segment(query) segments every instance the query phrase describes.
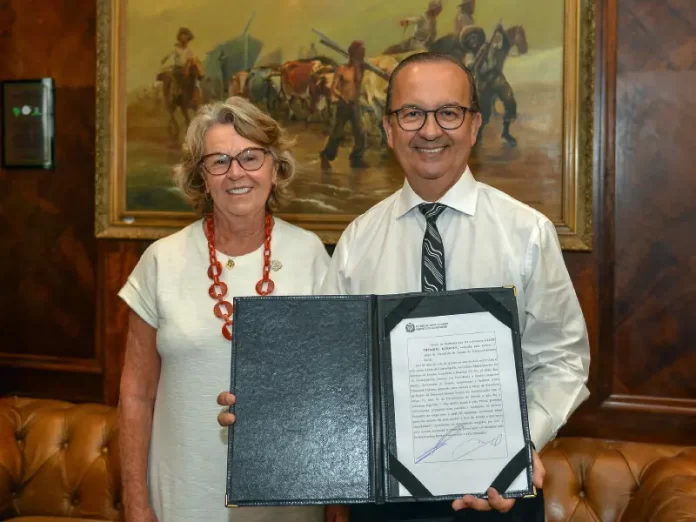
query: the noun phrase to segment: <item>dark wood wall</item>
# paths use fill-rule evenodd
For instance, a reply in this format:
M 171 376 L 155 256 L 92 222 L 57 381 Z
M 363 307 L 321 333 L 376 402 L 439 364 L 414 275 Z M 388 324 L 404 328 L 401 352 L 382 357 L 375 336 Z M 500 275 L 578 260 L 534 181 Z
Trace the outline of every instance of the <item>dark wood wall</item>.
M 97 243 L 93 237 L 95 133 L 95 1 L 0 0 L 0 79 L 55 77 L 56 171 L 52 172 L 0 170 L 0 390 L 71 396 L 81 399 L 102 398 L 102 346 L 95 347 L 95 299 L 97 284 Z
M 691 0 L 597 0 L 597 61 L 595 196 L 594 228 L 596 247 L 592 253 L 566 253 L 566 260 L 584 309 L 592 340 L 591 397 L 562 433 L 669 442 L 693 442 L 696 431 L 696 351 L 692 346 L 696 339 L 696 190 L 694 132 L 696 125 L 696 91 L 692 88 L 696 65 L 696 7 Z M 137 241 L 94 240 L 93 230 L 94 197 L 95 1 L 0 0 L 0 79 L 52 76 L 56 79 L 56 172 L 0 171 L 0 392 L 116 403 L 128 311 L 115 295 L 146 245 Z
M 600 247 L 595 253 L 597 290 L 592 319 L 597 331 L 593 351 L 592 400 L 572 421 L 565 432 L 641 440 L 696 442 L 696 351 L 693 346 L 696 341 L 696 181 L 692 169 L 696 156 L 693 145 L 696 120 L 696 92 L 692 87 L 696 65 L 696 4 L 689 0 L 619 0 L 602 2 L 604 36 L 611 49 L 616 38 L 616 54 L 604 56 L 605 70 L 600 79 L 599 113 L 604 110 L 604 135 L 600 137 L 599 186 L 595 228 Z M 580 293 L 590 284 L 588 264 L 581 268 L 570 262 Z

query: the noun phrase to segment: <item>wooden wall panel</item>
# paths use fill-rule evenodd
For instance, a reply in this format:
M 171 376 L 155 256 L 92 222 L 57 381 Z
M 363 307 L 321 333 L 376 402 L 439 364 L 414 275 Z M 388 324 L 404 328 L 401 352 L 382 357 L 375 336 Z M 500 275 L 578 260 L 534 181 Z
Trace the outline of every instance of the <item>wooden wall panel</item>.
M 96 7 L 93 1 L 54 2 L 50 0 L 27 0 L 0 3 L 0 79 L 53 77 L 55 82 L 56 170 L 51 172 L 32 170 L 0 170 L 0 279 L 0 363 L 4 377 L 0 382 L 0 392 L 14 391 L 47 394 L 47 388 L 61 396 L 101 399 L 100 381 L 101 365 L 94 343 L 95 326 L 94 303 L 96 287 L 96 242 L 93 231 L 94 186 L 95 26 Z M 74 372 L 74 380 L 57 386 L 63 371 Z
M 97 322 L 98 326 L 97 343 L 104 351 L 104 399 L 107 404 L 114 405 L 118 404 L 120 377 L 124 358 L 127 335 L 129 308 L 118 296 L 118 292 L 126 281 L 128 276 L 135 267 L 140 257 L 149 243 L 145 241 L 101 240 L 99 244 L 98 266 L 99 288 L 97 299 Z
M 696 360 L 694 346 L 696 339 L 696 245 L 694 233 L 696 226 L 696 177 L 692 176 L 696 156 L 693 146 L 696 123 L 696 91 L 692 88 L 696 77 L 696 8 L 691 0 L 669 0 L 662 2 L 643 0 L 622 0 L 620 4 L 617 89 L 615 251 L 616 258 L 614 368 L 612 379 L 613 400 L 634 412 L 657 411 L 683 417 L 696 434 L 696 383 L 692 378 Z
M 692 174 L 696 156 L 693 145 L 696 120 L 696 93 L 692 87 L 696 77 L 696 8 L 691 0 L 619 0 L 617 13 L 604 19 L 618 28 L 616 57 L 607 56 L 606 98 L 615 87 L 615 132 L 607 133 L 607 150 L 614 154 L 615 165 L 607 157 L 599 174 L 606 188 L 598 213 L 601 252 L 597 252 L 599 292 L 598 336 L 593 355 L 592 398 L 563 432 L 614 438 L 681 443 L 696 443 L 696 349 L 696 243 L 694 233 L 696 229 L 696 177 Z M 611 11 L 613 2 L 605 2 L 602 7 Z
M 616 352 L 617 362 L 613 389 L 617 393 L 696 399 L 696 382 L 681 371 L 690 360 L 693 366 L 696 344 L 696 321 L 692 320 L 696 310 L 696 178 L 693 171 L 693 147 L 696 124 L 696 73 L 683 70 L 622 71 L 617 86 L 618 120 L 617 151 L 616 256 L 618 269 L 616 276 Z M 696 55 L 696 40 L 692 49 Z
M 54 365 L 49 362 L 43 362 L 29 366 L 14 363 L 8 360 L 0 363 L 0 396 L 7 394 L 42 398 L 72 400 L 78 402 L 96 401 L 101 403 L 103 394 L 103 379 L 100 367 L 90 372 L 77 371 L 64 361 L 58 365 Z M 59 355 L 56 359 L 62 359 Z

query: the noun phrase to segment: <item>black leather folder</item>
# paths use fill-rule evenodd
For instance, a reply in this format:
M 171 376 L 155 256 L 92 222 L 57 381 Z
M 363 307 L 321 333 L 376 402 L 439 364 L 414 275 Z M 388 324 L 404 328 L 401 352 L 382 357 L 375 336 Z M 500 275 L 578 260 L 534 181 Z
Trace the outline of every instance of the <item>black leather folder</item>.
M 238 400 L 229 410 L 238 417 L 229 430 L 226 502 L 227 507 L 278 505 L 374 503 L 426 501 L 453 499 L 468 493 L 485 498 L 486 487 L 473 491 L 458 490 L 445 494 L 437 494 L 412 471 L 418 467 L 404 465 L 397 451 L 392 374 L 391 333 L 396 327 L 415 336 L 422 334 L 413 325 L 432 317 L 446 321 L 454 316 L 484 312 L 509 328 L 511 339 L 506 341 L 514 352 L 513 380 L 519 416 L 505 422 L 519 423 L 521 447 L 490 463 L 494 479 L 489 484 L 509 498 L 532 496 L 532 447 L 529 434 L 515 290 L 512 286 L 433 293 L 395 295 L 235 297 L 230 388 Z M 514 480 L 525 483 L 523 488 L 509 489 Z

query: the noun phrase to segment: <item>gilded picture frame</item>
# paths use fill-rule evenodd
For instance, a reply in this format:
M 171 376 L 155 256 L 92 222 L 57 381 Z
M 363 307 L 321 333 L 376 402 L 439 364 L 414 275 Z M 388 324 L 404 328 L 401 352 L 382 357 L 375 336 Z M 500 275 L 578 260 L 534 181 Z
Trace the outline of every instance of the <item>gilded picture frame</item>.
M 95 232 L 98 238 L 123 238 L 156 239 L 170 234 L 191 223 L 196 217 L 187 210 L 132 209 L 127 206 L 127 103 L 126 83 L 127 0 L 97 0 L 97 70 L 96 103 Z M 595 39 L 593 2 L 589 0 L 565 0 L 563 15 L 562 82 L 562 108 L 558 118 L 562 131 L 558 146 L 559 173 L 553 198 L 557 199 L 558 213 L 550 217 L 556 226 L 563 250 L 585 251 L 592 250 L 593 182 L 594 84 L 595 72 L 594 59 Z M 280 217 L 317 233 L 326 244 L 334 244 L 348 223 L 374 203 L 368 202 L 350 212 L 314 212 L 280 211 Z M 514 193 L 510 194 L 533 206 L 535 202 L 528 202 Z M 344 39 L 341 46 L 350 43 Z M 393 191 L 401 186 L 395 183 Z

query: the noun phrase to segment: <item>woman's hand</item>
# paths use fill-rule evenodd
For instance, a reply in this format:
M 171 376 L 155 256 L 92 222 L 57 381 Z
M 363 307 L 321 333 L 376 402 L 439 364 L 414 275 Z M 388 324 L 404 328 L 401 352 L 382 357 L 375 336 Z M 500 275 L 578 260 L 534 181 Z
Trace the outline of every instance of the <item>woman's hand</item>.
M 125 520 L 128 522 L 159 522 L 151 507 L 145 508 L 132 508 L 127 510 Z
M 229 413 L 226 407 L 218 416 L 218 423 L 223 427 L 227 427 L 231 425 L 235 422 L 236 418 L 234 414 Z M 236 399 L 234 395 L 229 392 L 225 391 L 219 394 L 217 398 L 217 403 L 221 406 L 230 406 L 234 404 Z

